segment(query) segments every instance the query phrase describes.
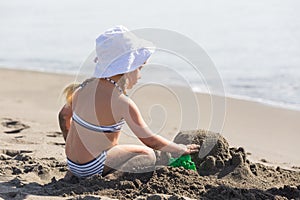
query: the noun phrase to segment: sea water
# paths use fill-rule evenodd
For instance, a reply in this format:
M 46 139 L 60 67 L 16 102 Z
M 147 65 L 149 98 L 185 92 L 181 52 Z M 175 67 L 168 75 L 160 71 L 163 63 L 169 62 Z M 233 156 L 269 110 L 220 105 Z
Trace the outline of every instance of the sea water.
M 300 110 L 300 15 L 298 11 L 300 4 L 299 0 L 263 0 L 247 1 L 223 0 L 209 1 L 199 0 L 187 1 L 155 0 L 146 2 L 135 0 L 122 1 L 112 0 L 107 2 L 94 0 L 85 1 L 33 0 L 0 0 L 0 68 L 6 68 L 41 71 L 68 74 L 76 74 L 84 61 L 94 48 L 95 39 L 102 31 L 115 25 L 122 24 L 131 29 L 148 28 L 166 29 L 180 33 L 194 41 L 205 50 L 214 63 L 223 83 L 226 95 L 259 101 Z M 180 68 L 183 72 L 192 76 L 194 72 L 188 68 Z M 195 86 L 194 90 L 202 91 L 200 82 L 199 87 Z

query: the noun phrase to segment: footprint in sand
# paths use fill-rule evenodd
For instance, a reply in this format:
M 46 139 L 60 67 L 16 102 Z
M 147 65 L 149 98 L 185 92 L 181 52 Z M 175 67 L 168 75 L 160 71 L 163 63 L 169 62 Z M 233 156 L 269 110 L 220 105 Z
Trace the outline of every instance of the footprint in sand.
M 11 134 L 18 133 L 25 129 L 30 128 L 30 126 L 24 124 L 19 121 L 8 118 L 2 118 L 1 121 L 2 121 L 1 124 L 1 129 L 2 129 L 4 133 Z
M 4 161 L 9 160 L 13 159 L 11 158 L 19 159 L 21 155 L 22 156 L 24 157 L 25 156 L 23 155 L 28 156 L 24 154 L 29 153 L 33 153 L 33 151 L 27 150 L 11 150 L 3 149 L 1 150 L 0 151 L 0 162 L 4 160 Z
M 65 146 L 65 142 L 48 142 L 47 144 L 61 146 Z
M 62 133 L 60 132 L 48 132 L 50 133 L 45 136 L 49 137 L 62 137 Z
M 0 149 L 0 154 L 4 154 L 8 156 L 13 157 L 21 154 L 28 153 L 33 153 L 33 151 L 29 150 L 20 150 L 6 149 L 2 149 L 1 151 Z

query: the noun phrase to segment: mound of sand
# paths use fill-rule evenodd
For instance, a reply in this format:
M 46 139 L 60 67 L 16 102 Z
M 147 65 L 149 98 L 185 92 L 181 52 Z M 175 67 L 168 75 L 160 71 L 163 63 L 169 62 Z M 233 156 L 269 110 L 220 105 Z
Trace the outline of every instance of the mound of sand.
M 180 143 L 196 143 L 203 146 L 200 153 L 192 156 L 193 161 L 196 163 L 197 171 L 187 170 L 183 168 L 175 168 L 166 166 L 157 168 L 154 172 L 135 174 L 125 173 L 121 176 L 116 174 L 108 177 L 102 177 L 97 175 L 84 179 L 73 178 L 67 182 L 62 179 L 67 170 L 65 162 L 60 162 L 54 158 L 40 159 L 32 158 L 29 152 L 11 151 L 2 151 L 0 157 L 0 171 L 2 182 L 0 190 L 0 196 L 5 199 L 11 198 L 22 199 L 29 194 L 33 195 L 58 197 L 69 199 L 98 199 L 104 196 L 120 199 L 186 199 L 190 198 L 201 199 L 274 199 L 295 199 L 300 198 L 300 172 L 283 169 L 279 167 L 273 167 L 251 162 L 247 159 L 247 154 L 243 148 L 230 148 L 228 143 L 225 138 L 218 134 L 201 130 L 180 132 L 173 141 Z M 160 152 L 158 161 L 159 165 L 165 162 L 171 156 Z

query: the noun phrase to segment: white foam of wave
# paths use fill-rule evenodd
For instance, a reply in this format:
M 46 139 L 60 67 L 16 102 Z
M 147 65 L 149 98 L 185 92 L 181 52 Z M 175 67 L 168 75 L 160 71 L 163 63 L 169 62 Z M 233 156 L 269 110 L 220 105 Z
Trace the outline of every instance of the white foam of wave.
M 293 110 L 300 111 L 300 105 L 296 104 L 292 104 L 281 102 L 274 101 L 262 98 L 256 98 L 248 96 L 235 94 L 227 93 L 225 93 L 225 96 L 231 98 L 241 100 L 249 101 L 258 103 L 269 106 L 280 108 L 288 109 Z M 193 90 L 194 92 L 201 93 L 208 93 L 198 87 L 194 87 Z M 219 96 L 223 94 L 221 94 L 214 94 Z

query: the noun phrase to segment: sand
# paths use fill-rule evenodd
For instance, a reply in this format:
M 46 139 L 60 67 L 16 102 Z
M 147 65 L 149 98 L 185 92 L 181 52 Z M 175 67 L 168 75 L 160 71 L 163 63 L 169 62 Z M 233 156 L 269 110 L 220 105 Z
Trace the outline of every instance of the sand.
M 106 178 L 94 176 L 84 180 L 72 179 L 69 183 L 62 180 L 67 170 L 64 151 L 64 142 L 58 126 L 57 113 L 63 103 L 59 96 L 64 86 L 75 80 L 72 76 L 0 69 L 0 84 L 0 132 L 1 136 L 0 145 L 0 198 L 7 199 L 139 199 L 213 199 L 231 198 L 246 199 L 300 199 L 300 161 L 299 156 L 300 150 L 298 146 L 300 125 L 297 121 L 300 116 L 300 112 L 232 98 L 226 98 L 226 113 L 222 130 L 218 131 L 216 127 L 210 125 L 211 109 L 209 96 L 200 93 L 195 96 L 199 99 L 199 109 L 201 113 L 201 124 L 195 124 L 192 120 L 180 119 L 176 117 L 181 114 L 173 104 L 169 109 L 173 111 L 168 116 L 162 129 L 158 130 L 162 125 L 154 121 L 150 127 L 159 132 L 164 132 L 164 136 L 171 138 L 184 129 L 193 131 L 183 131 L 181 135 L 186 134 L 198 135 L 197 143 L 202 144 L 207 132 L 202 130 L 210 129 L 218 134 L 218 146 L 201 160 L 196 156 L 192 157 L 197 164 L 198 172 L 181 168 L 161 167 L 152 172 L 141 174 L 124 174 L 123 176 Z M 138 95 L 134 97 L 141 110 L 148 110 L 152 99 L 144 95 Z M 151 122 L 151 116 L 156 118 L 163 117 L 154 109 L 150 116 L 145 116 L 146 122 Z M 151 96 L 160 97 L 160 102 L 170 104 L 159 90 Z M 136 143 L 135 139 L 131 136 L 124 134 L 121 142 Z M 182 88 L 177 87 L 173 90 L 184 92 Z M 194 112 L 193 108 L 188 112 Z

